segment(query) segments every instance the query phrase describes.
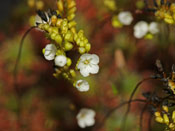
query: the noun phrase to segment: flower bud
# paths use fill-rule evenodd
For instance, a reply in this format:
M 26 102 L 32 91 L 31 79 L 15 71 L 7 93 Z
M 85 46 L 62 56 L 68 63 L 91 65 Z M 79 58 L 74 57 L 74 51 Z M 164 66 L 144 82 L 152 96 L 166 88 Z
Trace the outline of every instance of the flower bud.
M 169 119 L 167 115 L 168 114 L 163 114 L 164 123 L 169 124 Z
M 67 64 L 66 64 L 68 67 L 71 66 L 72 62 L 73 61 L 69 58 L 67 58 Z
M 73 46 L 70 42 L 66 41 L 64 45 L 65 49 L 65 51 L 68 51 L 72 49 L 73 47 Z
M 85 48 L 81 47 L 79 49 L 79 53 L 82 54 L 86 52 Z
M 51 21 L 52 25 L 55 25 L 57 21 L 57 16 L 53 15 L 51 18 Z
M 44 24 L 44 30 L 48 31 L 49 27 L 50 27 L 49 24 Z
M 75 14 L 73 13 L 71 14 L 66 18 L 70 21 L 73 20 L 75 16 Z
M 75 21 L 71 21 L 68 23 L 68 27 L 71 28 L 75 26 L 76 26 L 77 23 Z
M 164 121 L 162 117 L 156 117 L 155 120 L 160 123 L 163 123 Z
M 175 111 L 173 111 L 172 115 L 172 119 L 175 124 Z
M 56 44 L 57 42 L 60 46 L 62 43 L 62 38 L 58 33 L 55 37 Z
M 43 1 L 39 0 L 37 1 L 36 2 L 36 9 L 38 10 L 42 10 L 44 6 L 44 5 Z
M 68 31 L 65 35 L 64 39 L 68 41 L 73 42 L 73 35 L 71 31 Z
M 58 0 L 57 5 L 59 11 L 62 12 L 63 12 L 64 7 L 63 4 L 62 0 Z
M 51 35 L 51 39 L 54 40 L 56 36 L 56 33 L 52 33 Z
M 64 19 L 57 19 L 56 26 L 59 27 L 60 27 L 63 20 Z
M 75 1 L 71 0 L 72 1 L 68 1 L 68 9 L 72 8 L 72 7 L 76 6 L 76 5 Z
M 166 112 L 168 112 L 168 106 L 162 106 L 163 110 Z
M 56 65 L 60 67 L 66 66 L 64 65 L 67 63 L 67 59 L 66 56 L 62 55 L 59 55 L 55 57 L 55 65 Z
M 157 117 L 160 117 L 161 116 L 160 112 L 156 112 L 153 114 Z
M 71 68 L 70 73 L 72 77 L 76 77 L 76 72 L 72 69 Z
M 78 8 L 74 7 L 69 10 L 68 11 L 68 15 L 73 14 L 76 10 Z
M 86 52 L 89 52 L 91 48 L 91 44 L 89 43 L 88 42 L 85 46 Z

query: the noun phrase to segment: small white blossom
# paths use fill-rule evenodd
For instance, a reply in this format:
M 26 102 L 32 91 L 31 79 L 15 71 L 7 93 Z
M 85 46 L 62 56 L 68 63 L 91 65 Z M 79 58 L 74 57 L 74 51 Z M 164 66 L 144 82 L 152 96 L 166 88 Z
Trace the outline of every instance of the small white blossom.
M 86 108 L 82 108 L 79 112 L 77 116 L 76 116 L 78 123 L 78 125 L 82 128 L 88 127 L 89 126 L 93 126 L 95 123 L 95 118 L 94 118 L 96 113 L 95 112 L 94 110 Z
M 55 57 L 57 49 L 55 45 L 53 44 L 48 44 L 47 46 L 46 44 L 44 55 L 45 59 L 49 60 L 53 60 Z
M 99 64 L 99 58 L 98 56 L 94 54 L 90 54 L 86 53 L 87 54 L 84 54 L 81 56 L 78 64 L 77 67 L 80 71 L 81 74 L 85 77 L 89 76 L 90 72 L 92 74 L 94 74 L 98 73 L 99 69 L 98 62 Z
M 78 80 L 76 83 L 76 88 L 81 92 L 85 92 L 89 90 L 89 83 L 87 81 L 83 80 Z
M 67 59 L 66 56 L 62 55 L 58 55 L 57 57 L 56 55 L 54 62 L 55 60 L 55 65 L 60 66 L 58 67 L 62 67 L 67 63 Z
M 124 12 L 120 12 L 118 15 L 118 20 L 124 25 L 130 25 L 132 23 L 133 19 L 132 14 L 128 11 L 122 11 Z
M 144 37 L 147 33 L 149 29 L 148 30 L 149 27 L 147 22 L 144 21 L 140 21 L 137 23 L 136 24 L 134 27 L 134 36 L 139 39 L 140 38 Z
M 159 32 L 158 23 L 155 22 L 151 22 L 149 25 L 149 32 L 153 34 L 155 34 Z

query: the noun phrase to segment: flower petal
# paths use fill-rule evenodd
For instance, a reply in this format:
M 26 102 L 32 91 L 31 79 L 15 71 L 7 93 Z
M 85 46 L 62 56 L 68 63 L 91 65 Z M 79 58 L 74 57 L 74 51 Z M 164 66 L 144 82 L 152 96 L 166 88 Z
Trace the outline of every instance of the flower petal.
M 89 72 L 93 74 L 95 74 L 99 72 L 99 66 L 95 64 L 91 64 L 90 67 L 92 68 L 89 68 Z
M 91 56 L 92 60 L 91 58 L 91 63 L 96 64 L 100 63 L 99 62 L 99 58 L 96 54 L 92 54 Z

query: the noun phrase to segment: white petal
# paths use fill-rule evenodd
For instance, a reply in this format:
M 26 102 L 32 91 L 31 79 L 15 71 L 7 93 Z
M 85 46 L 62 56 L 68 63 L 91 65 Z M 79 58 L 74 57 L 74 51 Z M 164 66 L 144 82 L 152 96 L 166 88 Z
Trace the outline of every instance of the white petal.
M 80 60 L 77 66 L 78 70 L 79 69 L 85 68 L 86 65 L 81 61 Z
M 46 44 L 45 51 L 44 55 L 45 59 L 49 60 L 53 60 L 55 56 L 57 49 L 55 45 L 53 44 L 48 44 L 47 46 Z
M 149 29 L 150 33 L 155 34 L 159 32 L 158 24 L 155 22 L 151 22 L 149 26 Z
M 99 72 L 99 66 L 95 64 L 91 64 L 90 67 L 92 68 L 89 68 L 89 72 L 93 74 L 95 74 Z
M 79 91 L 84 92 L 89 90 L 89 83 L 87 81 L 83 80 L 78 80 L 76 83 L 76 87 Z
M 86 126 L 91 126 L 95 124 L 95 122 L 94 118 L 90 117 L 87 117 L 85 123 L 86 121 Z
M 130 25 L 133 20 L 132 14 L 128 11 L 122 11 L 124 12 L 120 12 L 118 16 L 119 21 L 124 25 Z
M 98 64 L 99 62 L 99 58 L 96 54 L 92 54 L 91 57 L 92 58 L 90 62 L 94 64 Z
M 148 22 L 142 21 L 138 22 L 134 27 L 134 36 L 137 38 L 141 38 L 145 35 L 146 35 L 149 29 L 148 30 L 149 27 L 147 23 Z
M 58 67 L 63 67 L 67 62 L 67 58 L 63 55 L 59 55 L 55 57 L 55 65 L 60 66 Z
M 89 76 L 89 70 L 87 66 L 85 68 L 81 69 L 80 70 L 81 75 L 85 77 Z
M 78 119 L 78 124 L 81 128 L 85 128 L 86 126 L 86 125 L 84 121 L 80 119 L 79 121 Z
M 87 59 L 92 55 L 87 53 L 86 53 L 82 55 L 81 54 L 80 60 L 83 61 Z

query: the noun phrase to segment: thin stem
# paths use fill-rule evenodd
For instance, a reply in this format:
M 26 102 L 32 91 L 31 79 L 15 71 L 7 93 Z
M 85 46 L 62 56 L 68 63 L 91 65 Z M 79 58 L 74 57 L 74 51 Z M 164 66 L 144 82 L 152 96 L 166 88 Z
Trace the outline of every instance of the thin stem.
M 146 81 L 152 79 L 151 77 L 147 78 L 146 78 L 139 82 L 136 86 L 132 92 L 128 102 L 129 102 L 128 105 L 127 110 L 122 121 L 123 121 L 122 124 L 122 129 L 126 128 L 125 127 L 125 123 L 127 119 L 127 116 L 130 110 L 131 104 L 131 102 L 135 93 L 141 84 Z
M 17 76 L 19 64 L 21 56 L 23 44 L 24 43 L 24 39 L 25 39 L 27 35 L 32 29 L 36 28 L 38 27 L 34 26 L 30 28 L 25 32 L 25 33 L 22 38 L 20 42 L 20 45 L 18 53 L 16 60 L 16 61 L 13 73 L 14 82 L 14 86 L 17 93 L 18 95 L 20 92 L 18 88 L 17 81 Z
M 140 115 L 140 125 L 139 123 L 140 127 L 140 131 L 142 131 L 142 124 L 143 116 L 148 104 L 148 101 L 143 108 Z
M 14 88 L 16 92 L 17 96 L 18 108 L 17 117 L 18 123 L 21 128 L 22 131 L 22 123 L 20 119 L 21 105 L 21 93 L 19 87 L 18 89 L 17 77 L 19 64 L 21 56 L 23 44 L 24 44 L 24 39 L 25 39 L 27 35 L 32 29 L 37 28 L 38 27 L 34 26 L 30 28 L 26 31 L 21 40 L 20 43 L 18 54 L 16 59 L 15 68 L 14 66 L 13 77 L 14 81 L 13 85 L 14 83 Z
M 146 101 L 147 100 L 139 99 L 135 99 L 131 101 L 128 101 L 124 102 L 110 110 L 111 111 L 107 112 L 103 119 L 100 123 L 100 124 L 95 127 L 95 129 L 100 128 L 103 124 L 104 126 L 105 121 L 109 118 L 112 113 L 125 105 L 126 105 L 133 102 L 141 102 L 145 103 Z

